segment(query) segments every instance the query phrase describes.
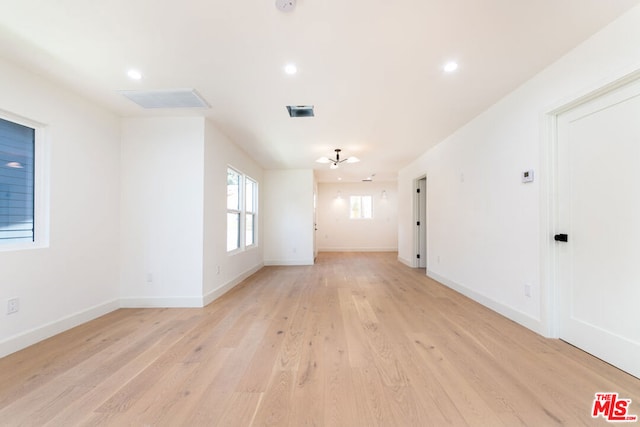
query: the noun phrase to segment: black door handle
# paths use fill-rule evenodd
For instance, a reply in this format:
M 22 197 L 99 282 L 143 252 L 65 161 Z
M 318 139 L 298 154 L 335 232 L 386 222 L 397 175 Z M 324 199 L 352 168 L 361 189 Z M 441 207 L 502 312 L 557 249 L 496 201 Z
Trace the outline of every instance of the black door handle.
M 566 234 L 556 234 L 554 237 L 555 242 L 556 241 L 563 242 L 568 242 L 568 235 Z

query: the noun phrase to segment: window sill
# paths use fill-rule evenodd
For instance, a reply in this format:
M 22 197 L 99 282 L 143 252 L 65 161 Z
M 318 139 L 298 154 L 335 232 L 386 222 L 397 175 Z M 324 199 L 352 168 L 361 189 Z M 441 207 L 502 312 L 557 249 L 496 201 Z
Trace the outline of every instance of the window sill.
M 10 243 L 0 244 L 0 252 L 14 252 L 32 250 L 42 249 L 50 247 L 48 243 L 30 242 L 28 243 Z

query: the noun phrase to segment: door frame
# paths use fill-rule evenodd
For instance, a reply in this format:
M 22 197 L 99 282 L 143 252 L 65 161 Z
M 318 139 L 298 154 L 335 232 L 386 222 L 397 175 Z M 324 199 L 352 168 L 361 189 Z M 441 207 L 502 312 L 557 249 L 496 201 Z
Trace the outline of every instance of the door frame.
M 540 194 L 540 273 L 541 281 L 540 320 L 541 334 L 550 338 L 559 338 L 559 312 L 560 308 L 558 299 L 560 290 L 558 254 L 557 245 L 552 236 L 563 231 L 559 229 L 558 170 L 559 166 L 557 157 L 558 141 L 558 117 L 562 114 L 615 90 L 636 80 L 640 79 L 640 63 L 613 75 L 596 85 L 585 89 L 572 97 L 558 101 L 544 112 L 541 118 L 540 172 L 539 176 Z
M 420 218 L 420 207 L 418 204 L 418 197 L 416 197 L 416 191 L 419 187 L 419 183 L 421 180 L 425 180 L 425 194 L 424 194 L 425 220 L 424 229 L 426 233 L 428 221 L 426 220 L 427 216 L 426 210 L 427 200 L 427 176 L 424 174 L 414 179 L 412 187 L 413 213 L 413 220 L 412 224 L 413 234 L 413 245 L 414 251 L 412 255 L 412 264 L 413 268 L 422 268 L 416 256 L 416 254 L 420 253 L 420 238 L 416 223 Z M 427 242 L 425 239 L 425 275 L 428 268 L 426 256 L 428 252 Z

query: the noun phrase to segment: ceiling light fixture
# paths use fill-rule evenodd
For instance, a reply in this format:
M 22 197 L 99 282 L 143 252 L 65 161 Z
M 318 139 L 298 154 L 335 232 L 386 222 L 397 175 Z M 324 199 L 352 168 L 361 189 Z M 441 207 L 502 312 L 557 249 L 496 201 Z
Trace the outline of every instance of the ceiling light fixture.
M 11 168 L 17 169 L 21 169 L 25 167 L 19 162 L 13 161 L 11 161 L 7 163 L 6 162 L 5 166 Z
M 127 72 L 128 77 L 133 80 L 138 80 L 142 79 L 142 75 L 140 71 L 133 69 L 132 69 Z
M 458 65 L 456 62 L 452 61 L 449 61 L 451 62 L 447 62 L 443 67 L 443 70 L 447 73 L 451 73 L 457 70 L 458 69 Z
M 316 160 L 316 162 L 325 164 L 330 163 L 330 169 L 337 169 L 341 163 L 355 163 L 361 161 L 357 157 L 351 156 L 344 159 L 340 159 L 340 155 L 341 149 L 335 149 L 336 154 L 334 159 L 326 157 L 322 157 Z
M 286 65 L 285 64 L 284 70 L 287 75 L 295 75 L 297 72 L 297 67 L 295 64 L 291 63 L 290 63 Z

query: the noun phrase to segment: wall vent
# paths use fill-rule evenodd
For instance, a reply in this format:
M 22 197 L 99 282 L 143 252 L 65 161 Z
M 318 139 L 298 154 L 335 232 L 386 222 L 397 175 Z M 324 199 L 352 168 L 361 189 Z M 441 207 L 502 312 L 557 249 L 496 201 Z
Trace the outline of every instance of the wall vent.
M 193 89 L 177 89 L 173 90 L 157 90 L 153 91 L 131 90 L 117 91 L 133 102 L 146 109 L 165 109 L 188 108 L 208 108 L 211 106 Z
M 294 118 L 299 117 L 314 117 L 314 106 L 296 105 L 298 106 L 288 106 L 286 107 L 290 116 Z

